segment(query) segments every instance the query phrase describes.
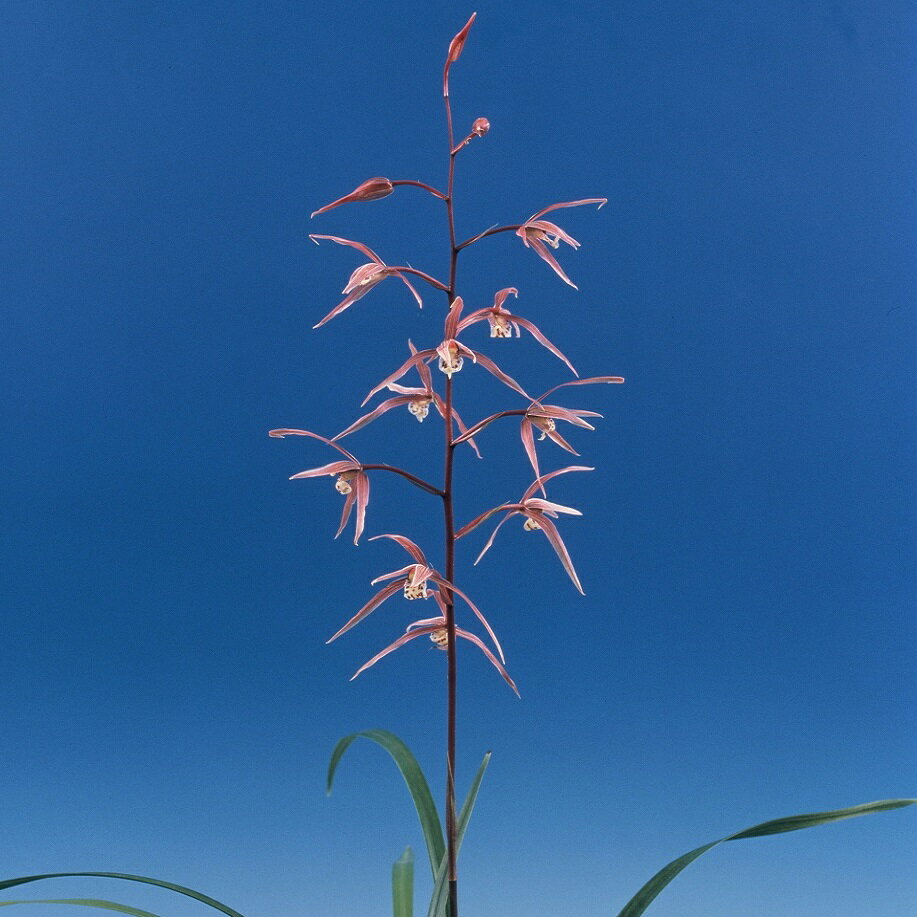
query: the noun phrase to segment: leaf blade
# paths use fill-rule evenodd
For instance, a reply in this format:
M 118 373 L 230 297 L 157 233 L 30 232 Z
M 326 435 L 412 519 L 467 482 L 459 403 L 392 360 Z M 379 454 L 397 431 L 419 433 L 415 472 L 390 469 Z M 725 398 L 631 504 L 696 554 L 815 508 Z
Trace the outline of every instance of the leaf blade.
M 330 796 L 336 771 L 343 754 L 357 738 L 365 738 L 379 745 L 389 753 L 402 775 L 412 797 L 421 825 L 434 878 L 445 851 L 445 844 L 441 821 L 426 779 L 417 761 L 404 742 L 392 733 L 385 730 L 373 729 L 352 734 L 341 739 L 334 748 L 329 764 L 327 779 L 327 792 Z
M 673 860 L 654 875 L 620 911 L 617 917 L 641 917 L 652 902 L 669 883 L 685 868 L 709 850 L 723 843 L 736 840 L 789 832 L 851 818 L 904 807 L 917 803 L 917 799 L 891 799 L 862 804 L 844 809 L 790 816 L 765 822 L 701 846 Z
M 413 897 L 414 857 L 412 849 L 409 845 L 398 860 L 393 864 L 392 875 L 393 917 L 413 917 Z

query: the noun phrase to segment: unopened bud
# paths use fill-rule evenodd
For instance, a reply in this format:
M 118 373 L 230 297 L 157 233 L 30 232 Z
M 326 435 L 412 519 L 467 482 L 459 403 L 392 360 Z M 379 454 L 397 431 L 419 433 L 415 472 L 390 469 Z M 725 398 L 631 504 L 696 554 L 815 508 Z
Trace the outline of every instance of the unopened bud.
M 490 126 L 488 119 L 482 117 L 477 119 L 473 122 L 472 129 L 472 133 L 479 137 L 482 137 L 488 133 Z
M 351 192 L 343 197 L 327 205 L 312 213 L 312 217 L 328 211 L 345 203 L 373 201 L 389 195 L 393 192 L 393 185 L 389 179 L 382 177 L 374 177 L 364 182 Z

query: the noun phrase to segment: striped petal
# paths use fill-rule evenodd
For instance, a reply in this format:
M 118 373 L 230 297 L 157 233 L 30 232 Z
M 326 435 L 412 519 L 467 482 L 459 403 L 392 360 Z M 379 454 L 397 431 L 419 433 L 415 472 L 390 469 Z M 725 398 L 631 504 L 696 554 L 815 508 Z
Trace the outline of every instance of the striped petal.
M 406 582 L 406 576 L 387 585 L 374 596 L 342 627 L 325 643 L 331 643 L 364 619 L 389 598 L 401 590 Z

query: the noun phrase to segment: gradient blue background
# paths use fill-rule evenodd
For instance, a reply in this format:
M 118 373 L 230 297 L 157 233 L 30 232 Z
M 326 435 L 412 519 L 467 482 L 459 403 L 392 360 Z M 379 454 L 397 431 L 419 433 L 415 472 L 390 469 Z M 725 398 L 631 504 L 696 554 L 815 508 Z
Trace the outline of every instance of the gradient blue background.
M 323 794 L 324 767 L 336 738 L 363 727 L 391 728 L 410 743 L 441 793 L 444 658 L 418 641 L 350 684 L 356 666 L 399 633 L 417 607 L 396 600 L 331 648 L 323 642 L 371 593 L 368 580 L 403 563 L 394 545 L 331 540 L 341 505 L 328 480 L 287 482 L 287 475 L 332 459 L 320 444 L 267 439 L 269 427 L 301 426 L 332 434 L 352 420 L 367 389 L 402 360 L 408 335 L 423 347 L 438 342 L 443 298 L 431 291 L 422 314 L 393 280 L 316 333 L 359 255 L 306 241 L 309 230 L 365 240 L 391 262 L 448 272 L 442 205 L 414 189 L 308 221 L 308 213 L 374 174 L 446 183 L 440 86 L 444 49 L 472 8 L 395 4 L 26 2 L 0 4 L 2 310 L 2 742 L 2 875 L 93 869 L 158 875 L 210 892 L 250 916 L 389 914 L 389 865 L 409 842 L 418 854 L 418 904 L 428 888 L 419 829 L 399 776 L 378 748 L 353 747 L 330 801 Z M 596 434 L 570 434 L 595 473 L 560 480 L 551 495 L 587 511 L 562 526 L 588 594 L 577 596 L 544 541 L 508 525 L 481 566 L 470 568 L 484 531 L 459 544 L 460 581 L 491 615 L 524 698 L 518 702 L 476 652 L 462 652 L 458 780 L 463 789 L 486 748 L 495 753 L 462 857 L 462 917 L 614 914 L 654 870 L 685 849 L 767 818 L 914 793 L 914 570 L 915 14 L 910 4 L 891 2 L 483 2 L 453 82 L 457 131 L 484 114 L 493 130 L 461 155 L 456 187 L 459 237 L 560 201 L 605 194 L 610 205 L 556 215 L 584 246 L 559 256 L 582 292 L 571 291 L 509 233 L 463 253 L 458 287 L 472 306 L 488 305 L 495 288 L 519 286 L 519 305 L 586 373 L 623 373 L 626 386 L 571 390 L 565 403 L 605 413 Z M 692 867 L 652 906 L 653 917 L 903 915 L 917 908 L 912 811 L 722 848 Z M 514 422 L 481 435 L 484 464 L 463 453 L 458 466 L 458 519 L 519 494 L 529 480 Z M 438 477 L 440 427 L 396 412 L 350 440 L 364 461 L 394 461 Z M 377 476 L 367 532 L 403 531 L 440 556 L 437 500 Z M 488 343 L 481 328 L 468 336 L 535 392 L 566 378 L 564 367 L 530 341 Z M 33 897 L 101 895 L 184 917 L 205 909 L 146 889 L 77 880 L 22 890 Z M 457 377 L 468 420 L 520 400 L 474 369 Z M 559 467 L 567 457 L 544 444 L 545 467 Z

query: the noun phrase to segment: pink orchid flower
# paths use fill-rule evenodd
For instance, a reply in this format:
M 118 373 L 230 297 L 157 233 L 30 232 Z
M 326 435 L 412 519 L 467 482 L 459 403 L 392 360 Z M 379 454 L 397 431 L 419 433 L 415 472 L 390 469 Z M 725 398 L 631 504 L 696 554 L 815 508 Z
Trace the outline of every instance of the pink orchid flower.
M 488 357 L 465 346 L 456 339 L 463 302 L 461 297 L 456 297 L 447 316 L 445 326 L 445 338 L 435 349 L 427 349 L 414 353 L 401 366 L 372 389 L 363 401 L 363 406 L 377 393 L 403 377 L 413 367 L 429 363 L 438 357 L 440 370 L 450 377 L 455 373 L 461 370 L 466 356 L 487 370 L 501 382 L 530 400 L 532 399 L 517 382 L 505 373 Z
M 525 328 L 538 342 L 566 364 L 574 375 L 579 375 L 565 355 L 547 339 L 545 335 L 532 323 L 503 309 L 503 304 L 510 295 L 518 297 L 518 290 L 514 288 L 505 288 L 495 294 L 493 306 L 475 311 L 459 322 L 458 327 L 459 332 L 472 325 L 486 319 L 490 325 L 490 338 L 511 338 L 514 330 L 517 338 L 521 336 L 520 328 Z
M 441 397 L 433 388 L 432 378 L 429 367 L 423 361 L 415 365 L 423 387 L 406 387 L 393 382 L 386 386 L 389 390 L 399 393 L 393 398 L 387 399 L 370 412 L 361 417 L 332 439 L 336 441 L 360 429 L 395 407 L 406 406 L 411 415 L 422 423 L 428 415 L 431 402 L 435 406 L 441 417 L 446 418 L 446 406 Z M 460 433 L 464 434 L 468 429 L 453 406 L 452 415 Z M 466 440 L 480 459 L 480 453 L 474 440 L 469 436 Z M 409 339 L 408 346 L 413 357 L 419 353 Z
M 326 475 L 338 477 L 335 483 L 336 490 L 346 497 L 339 527 L 334 538 L 340 535 L 348 521 L 354 506 L 356 506 L 356 514 L 354 544 L 357 545 L 365 524 L 365 516 L 370 494 L 370 485 L 369 478 L 359 461 L 350 453 L 331 440 L 309 431 L 298 429 L 281 428 L 269 431 L 269 436 L 280 438 L 290 435 L 297 435 L 311 437 L 329 445 L 345 456 L 345 460 L 341 460 L 300 472 L 291 476 L 290 480 L 317 477 Z
M 540 478 L 541 474 L 538 462 L 534 436 L 536 431 L 540 434 L 539 441 L 548 438 L 569 453 L 578 456 L 579 454 L 556 429 L 557 420 L 561 420 L 591 431 L 595 428 L 582 418 L 589 417 L 602 417 L 600 413 L 579 409 L 573 409 L 543 403 L 545 398 L 559 389 L 568 386 L 607 383 L 623 383 L 625 378 L 618 376 L 602 376 L 573 380 L 554 387 L 532 402 L 530 406 L 523 411 L 505 411 L 494 414 L 477 423 L 453 441 L 456 445 L 475 435 L 496 420 L 507 416 L 522 415 L 520 430 L 522 443 L 536 476 Z
M 440 614 L 434 618 L 422 619 L 409 625 L 405 635 L 368 661 L 354 674 L 351 681 L 382 658 L 416 637 L 428 635 L 438 648 L 445 649 L 448 645 L 448 632 L 446 624 L 446 602 L 442 590 L 458 595 L 475 614 L 486 630 L 500 659 L 474 634 L 456 626 L 456 634 L 477 645 L 518 695 L 517 689 L 504 667 L 505 658 L 499 641 L 485 617 L 467 595 L 440 575 L 429 563 L 420 547 L 405 536 L 393 534 L 376 535 L 372 540 L 386 538 L 394 541 L 406 550 L 413 562 L 405 567 L 380 576 L 372 581 L 373 585 L 387 580 L 391 581 L 375 595 L 326 642 L 331 643 L 363 620 L 390 597 L 401 591 L 408 600 L 426 599 L 432 596 L 438 605 Z M 435 583 L 436 589 L 428 587 L 429 582 Z
M 592 471 L 593 468 L 581 466 L 570 466 L 539 477 L 525 492 L 518 503 L 506 503 L 486 511 L 461 528 L 455 535 L 456 539 L 463 537 L 492 516 L 501 512 L 507 513 L 491 534 L 487 542 L 475 561 L 475 566 L 491 547 L 498 532 L 505 522 L 513 516 L 521 515 L 526 518 L 523 527 L 525 531 L 542 531 L 545 535 L 561 562 L 565 570 L 579 592 L 585 594 L 566 547 L 553 521 L 559 514 L 582 515 L 579 510 L 535 497 L 534 494 L 549 480 L 559 475 L 571 472 Z
M 329 211 L 344 204 L 355 202 L 368 202 L 383 198 L 393 193 L 394 189 L 392 182 L 388 179 L 383 177 L 376 177 L 368 179 L 350 193 L 322 207 L 311 214 L 311 218 Z
M 404 597 L 409 600 L 426 599 L 432 595 L 442 601 L 442 588 L 456 594 L 465 602 L 482 624 L 490 637 L 502 661 L 506 661 L 500 643 L 487 620 L 470 598 L 456 586 L 445 579 L 430 565 L 422 551 L 414 542 L 402 535 L 385 534 L 372 537 L 371 541 L 385 538 L 393 540 L 407 551 L 414 562 L 405 567 L 377 577 L 372 581 L 371 586 L 387 580 L 392 580 L 372 598 L 326 642 L 331 643 L 363 620 L 386 600 L 399 591 L 403 591 Z M 427 582 L 431 582 L 440 588 L 430 589 Z
M 576 250 L 581 244 L 553 223 L 539 219 L 545 214 L 556 209 L 592 204 L 597 204 L 600 209 L 608 200 L 604 198 L 597 198 L 554 204 L 534 214 L 519 227 L 516 233 L 527 247 L 531 247 L 543 260 L 547 262 L 559 277 L 574 289 L 578 289 L 564 272 L 546 246 L 557 249 L 561 240 Z
M 310 239 L 317 243 L 320 238 L 357 249 L 372 260 L 368 263 L 360 266 L 351 275 L 342 292 L 346 298 L 312 328 L 318 328 L 340 314 L 365 295 L 376 285 L 388 276 L 396 276 L 406 285 L 421 309 L 423 304 L 420 296 L 415 288 L 399 269 L 385 265 L 378 255 L 362 243 L 328 235 L 310 234 Z

